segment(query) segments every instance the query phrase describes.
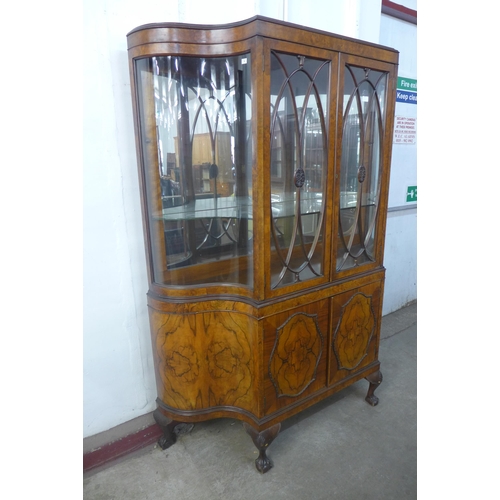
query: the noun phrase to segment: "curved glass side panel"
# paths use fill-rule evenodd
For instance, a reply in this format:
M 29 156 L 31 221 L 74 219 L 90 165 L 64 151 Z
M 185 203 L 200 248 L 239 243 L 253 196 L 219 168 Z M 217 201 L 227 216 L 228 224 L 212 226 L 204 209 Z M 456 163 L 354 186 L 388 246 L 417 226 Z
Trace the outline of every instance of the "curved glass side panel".
M 136 61 L 137 89 L 139 100 L 144 177 L 147 198 L 154 279 L 155 283 L 171 285 L 192 285 L 224 282 L 245 285 L 253 284 L 251 174 L 252 170 L 250 54 L 236 56 L 211 58 L 168 56 L 145 58 Z
M 327 161 L 327 115 L 329 104 L 330 62 L 294 55 L 272 52 L 271 57 L 271 201 L 271 287 L 274 288 L 322 276 L 324 269 L 323 225 L 324 221 Z
M 339 233 L 337 248 L 337 270 L 345 270 L 367 262 L 375 261 L 374 248 L 377 216 L 380 198 L 381 180 L 380 170 L 382 165 L 382 143 L 385 124 L 385 108 L 387 73 L 365 68 L 346 65 L 344 82 L 343 127 L 340 184 L 340 210 Z

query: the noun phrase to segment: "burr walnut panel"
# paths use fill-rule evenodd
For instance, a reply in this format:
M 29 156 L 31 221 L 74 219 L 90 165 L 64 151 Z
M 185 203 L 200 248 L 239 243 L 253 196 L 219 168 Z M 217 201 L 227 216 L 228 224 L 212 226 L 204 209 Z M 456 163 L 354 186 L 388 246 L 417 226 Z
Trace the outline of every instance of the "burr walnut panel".
M 323 337 L 317 323 L 317 315 L 309 315 L 302 313 L 296 313 L 277 329 L 277 336 L 271 357 L 269 372 L 278 396 L 298 396 L 314 381 L 316 372 L 323 350 Z
M 212 312 L 182 315 L 172 314 L 164 315 L 151 310 L 150 314 L 151 322 L 154 327 L 155 358 L 159 375 L 158 388 L 161 400 L 168 406 L 180 410 L 197 410 L 210 407 L 234 406 L 251 411 L 255 400 L 255 365 L 253 338 L 250 318 L 245 315 L 236 313 Z
M 365 367 L 376 359 L 378 354 L 378 343 L 380 328 L 380 322 L 381 304 L 382 282 L 377 282 L 339 295 L 332 298 L 332 331 L 330 377 L 330 384 L 349 376 L 354 371 Z
M 333 347 L 340 369 L 352 370 L 358 366 L 362 360 L 367 354 L 367 349 L 374 332 L 375 320 L 371 304 L 371 298 L 361 293 L 356 293 L 342 309 L 341 319 L 334 337 Z
M 323 300 L 275 315 L 263 321 L 264 339 L 264 364 L 268 371 L 264 373 L 265 393 L 265 400 L 264 404 L 266 414 L 284 406 L 295 403 L 300 398 L 313 393 L 325 386 L 326 382 L 325 374 L 326 370 L 325 344 L 328 337 L 328 300 Z

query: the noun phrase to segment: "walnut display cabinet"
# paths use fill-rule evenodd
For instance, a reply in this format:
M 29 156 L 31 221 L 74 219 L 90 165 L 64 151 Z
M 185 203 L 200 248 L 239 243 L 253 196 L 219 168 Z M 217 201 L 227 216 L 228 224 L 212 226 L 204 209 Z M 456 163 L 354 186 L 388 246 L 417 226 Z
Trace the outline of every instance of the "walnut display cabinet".
M 162 23 L 140 26 L 127 34 L 149 283 L 148 302 L 158 395 L 155 419 L 165 433 L 159 443 L 164 449 L 174 443 L 176 435 L 196 422 L 221 417 L 239 419 L 260 452 L 255 464 L 261 473 L 273 466 L 265 450 L 278 434 L 282 421 L 360 380 L 368 380 L 366 401 L 375 406 L 378 400 L 374 392 L 382 380 L 378 356 L 385 270 L 383 260 L 398 53 L 393 49 L 258 16 L 245 21 L 220 26 Z

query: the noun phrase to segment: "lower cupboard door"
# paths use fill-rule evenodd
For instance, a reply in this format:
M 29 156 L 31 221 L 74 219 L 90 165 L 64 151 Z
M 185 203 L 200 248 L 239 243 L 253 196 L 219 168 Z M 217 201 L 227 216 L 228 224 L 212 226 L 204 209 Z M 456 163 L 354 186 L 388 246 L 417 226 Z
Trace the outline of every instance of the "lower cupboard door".
M 329 375 L 329 385 L 339 382 L 363 370 L 378 359 L 378 355 L 380 335 L 380 324 L 382 308 L 383 282 L 379 281 L 335 296 L 331 298 L 331 331 Z
M 325 299 L 277 314 L 263 320 L 264 346 L 264 413 L 268 415 L 285 407 L 299 402 L 306 397 L 326 386 L 327 347 L 329 326 L 329 299 Z
M 216 311 L 191 314 L 167 314 L 150 309 L 150 316 L 158 393 L 160 400 L 171 409 L 195 413 L 199 410 L 237 408 L 256 413 L 256 407 L 258 384 L 256 378 L 255 333 L 252 320 L 246 315 L 228 311 Z

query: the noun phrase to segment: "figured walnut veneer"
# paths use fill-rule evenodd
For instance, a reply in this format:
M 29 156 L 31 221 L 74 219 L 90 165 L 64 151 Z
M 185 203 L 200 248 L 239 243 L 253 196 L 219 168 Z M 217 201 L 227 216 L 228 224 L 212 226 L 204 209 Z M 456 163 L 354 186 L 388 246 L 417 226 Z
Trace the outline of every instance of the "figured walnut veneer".
M 277 330 L 276 342 L 271 355 L 269 373 L 277 392 L 278 397 L 285 396 L 299 396 L 315 379 L 317 367 L 320 361 L 323 349 L 323 338 L 317 322 L 317 317 L 301 313 L 297 313 L 292 316 L 281 326 Z
M 161 399 L 170 407 L 189 411 L 219 406 L 234 406 L 251 411 L 255 395 L 252 389 L 255 383 L 254 349 L 249 318 L 244 315 L 217 312 L 181 315 L 164 315 L 153 310 L 150 315 L 151 323 L 156 330 L 153 337 L 156 342 L 156 356 L 157 370 L 160 378 L 158 386 Z
M 334 336 L 333 348 L 340 368 L 345 369 L 352 370 L 356 368 L 367 354 L 367 350 L 375 328 L 375 317 L 371 305 L 371 298 L 361 293 L 358 293 L 349 299 L 348 303 L 343 307 L 339 324 Z

